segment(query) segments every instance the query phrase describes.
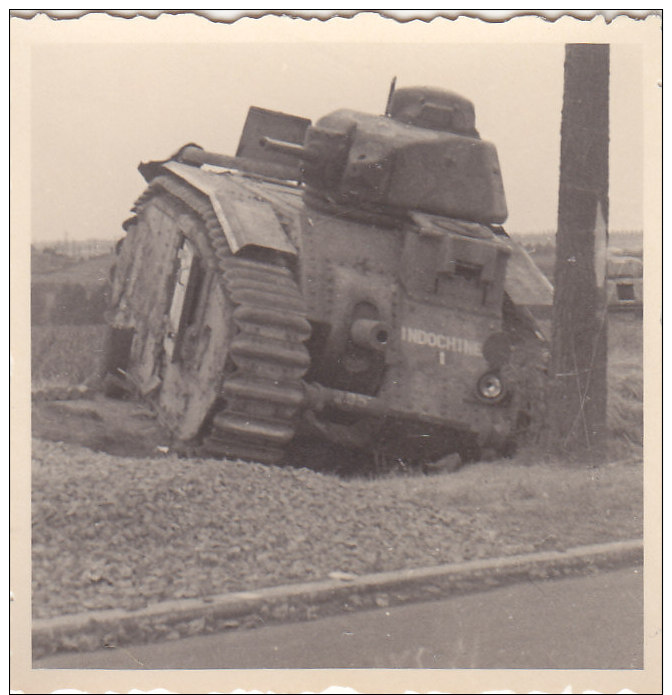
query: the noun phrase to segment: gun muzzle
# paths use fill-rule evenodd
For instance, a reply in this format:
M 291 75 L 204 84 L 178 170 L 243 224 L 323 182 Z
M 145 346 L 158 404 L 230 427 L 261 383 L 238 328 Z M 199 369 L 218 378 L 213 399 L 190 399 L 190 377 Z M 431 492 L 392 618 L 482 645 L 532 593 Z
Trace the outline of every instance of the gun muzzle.
M 390 328 L 385 322 L 377 320 L 367 319 L 356 319 L 351 326 L 351 337 L 354 343 L 362 347 L 379 351 L 384 351 L 390 336 Z

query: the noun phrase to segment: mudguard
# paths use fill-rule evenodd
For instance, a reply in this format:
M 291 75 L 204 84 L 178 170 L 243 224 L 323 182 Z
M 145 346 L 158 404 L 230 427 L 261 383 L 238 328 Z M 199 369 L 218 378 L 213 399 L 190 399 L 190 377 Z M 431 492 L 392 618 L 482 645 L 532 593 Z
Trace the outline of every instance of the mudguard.
M 240 186 L 227 174 L 215 174 L 193 166 L 172 161 L 168 161 L 156 166 L 152 165 L 141 168 L 143 175 L 153 178 L 163 170 L 176 176 L 207 196 L 233 254 L 238 254 L 243 248 L 251 246 L 270 249 L 291 256 L 297 256 L 297 250 L 285 233 L 270 203 L 262 199 L 256 198 L 247 190 Z
M 551 283 L 536 265 L 525 249 L 512 239 L 510 245 L 511 253 L 508 260 L 506 277 L 504 288 L 515 304 L 529 308 L 546 307 L 553 307 L 553 287 Z

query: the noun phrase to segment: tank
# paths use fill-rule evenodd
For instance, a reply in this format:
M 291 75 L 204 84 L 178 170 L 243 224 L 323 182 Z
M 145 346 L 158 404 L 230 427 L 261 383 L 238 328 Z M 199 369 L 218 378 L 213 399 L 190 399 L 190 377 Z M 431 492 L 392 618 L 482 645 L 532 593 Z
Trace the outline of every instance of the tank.
M 641 314 L 643 307 L 643 264 L 641 258 L 621 251 L 617 249 L 612 249 L 609 254 L 607 260 L 607 303 L 609 310 L 626 310 Z
M 508 455 L 532 420 L 541 395 L 545 340 L 534 317 L 535 308 L 552 303 L 551 286 L 522 248 L 501 227 L 508 213 L 496 148 L 477 133 L 472 102 L 449 91 L 423 87 L 393 88 L 382 116 L 341 109 L 316 121 L 252 106 L 235 156 L 215 154 L 190 143 L 166 161 L 143 163 L 138 167 L 148 186 L 123 226 L 127 234 L 117 248 L 108 318 L 109 332 L 104 368 L 107 393 L 145 399 L 172 435 L 175 448 L 196 454 L 279 464 L 294 441 L 323 441 L 373 455 L 374 460 L 424 464 L 457 453 L 463 461 L 476 459 L 484 447 Z

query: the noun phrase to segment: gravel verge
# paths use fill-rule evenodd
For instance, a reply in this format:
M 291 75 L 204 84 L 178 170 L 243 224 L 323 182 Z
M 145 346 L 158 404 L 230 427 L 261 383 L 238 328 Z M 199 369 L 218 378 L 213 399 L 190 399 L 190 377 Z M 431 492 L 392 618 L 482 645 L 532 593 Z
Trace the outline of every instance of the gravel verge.
M 161 601 L 198 597 L 322 579 L 549 550 L 641 536 L 641 464 L 625 463 L 588 470 L 500 463 L 478 464 L 454 474 L 430 476 L 394 476 L 381 480 L 342 479 L 305 469 L 268 467 L 257 464 L 171 457 L 146 459 L 116 457 L 71 445 L 34 439 L 33 444 L 32 490 L 33 618 L 40 618 L 114 608 L 134 611 Z

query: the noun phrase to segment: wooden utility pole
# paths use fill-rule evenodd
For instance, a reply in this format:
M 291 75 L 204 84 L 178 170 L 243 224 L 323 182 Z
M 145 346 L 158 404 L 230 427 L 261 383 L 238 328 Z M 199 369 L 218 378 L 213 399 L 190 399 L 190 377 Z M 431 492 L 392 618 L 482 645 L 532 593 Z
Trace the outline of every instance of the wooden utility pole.
M 567 44 L 565 54 L 565 74 L 561 134 L 561 153 L 552 340 L 551 379 L 547 408 L 549 444 L 552 450 L 591 462 L 602 459 L 605 453 L 607 383 L 607 339 L 606 280 L 608 200 L 609 100 L 609 44 Z

